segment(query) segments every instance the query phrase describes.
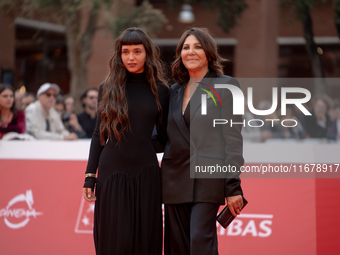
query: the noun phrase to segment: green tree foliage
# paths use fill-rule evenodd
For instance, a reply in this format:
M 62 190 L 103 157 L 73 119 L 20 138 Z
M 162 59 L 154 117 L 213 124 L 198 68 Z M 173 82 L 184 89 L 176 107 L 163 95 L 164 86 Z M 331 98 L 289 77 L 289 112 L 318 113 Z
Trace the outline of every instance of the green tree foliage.
M 144 30 L 148 35 L 152 37 L 156 37 L 156 32 L 158 32 L 162 29 L 163 25 L 168 22 L 165 16 L 161 10 L 153 8 L 153 6 L 147 1 L 143 1 L 141 5 L 136 7 L 132 11 L 128 11 L 125 7 L 122 11 L 119 17 L 114 19 L 109 22 L 109 27 L 111 27 L 113 32 L 116 37 L 128 27 L 138 27 Z
M 200 3 L 205 6 L 208 7 L 216 9 L 218 13 L 218 25 L 222 28 L 224 32 L 228 33 L 232 27 L 233 28 L 236 25 L 237 21 L 241 16 L 244 10 L 248 7 L 246 3 L 246 0 L 213 0 L 215 1 L 207 0 L 188 0 L 184 1 L 178 0 L 169 0 L 170 5 L 177 5 L 184 2 L 189 4 L 192 3 Z
M 222 28 L 226 33 L 230 32 L 228 31 L 235 26 L 238 18 L 240 18 L 242 13 L 247 7 L 247 5 L 244 0 L 217 0 L 215 3 L 217 8 L 219 11 L 219 16 L 218 25 L 222 27 Z
M 313 72 L 313 76 L 316 78 L 324 78 L 325 77 L 322 65 L 321 57 L 318 51 L 318 47 L 314 39 L 313 24 L 311 15 L 311 11 L 315 8 L 320 4 L 325 2 L 328 0 L 280 0 L 281 4 L 283 8 L 288 7 L 293 8 L 295 16 L 303 25 L 303 36 L 306 42 L 305 47 L 307 52 L 310 59 L 311 64 Z M 324 79 L 319 79 L 314 86 L 314 91 L 315 95 L 323 94 L 326 90 L 326 84 Z
M 11 13 L 19 17 L 33 18 L 37 16 L 42 20 L 64 25 L 66 30 L 65 34 L 66 38 L 68 54 L 68 68 L 71 74 L 70 93 L 76 98 L 80 98 L 80 96 L 87 86 L 87 64 L 92 54 L 92 47 L 94 36 L 97 30 L 101 28 L 105 28 L 111 31 L 114 29 L 114 35 L 132 25 L 142 27 L 150 34 L 154 34 L 154 30 L 159 30 L 166 21 L 165 17 L 159 10 L 155 10 L 149 3 L 145 3 L 140 7 L 135 7 L 135 0 L 0 0 L 0 11 L 7 13 Z M 98 24 L 99 13 L 102 11 L 105 18 L 105 24 L 99 27 Z M 80 110 L 81 106 L 79 101 L 75 109 Z M 125 12 L 121 11 L 125 7 Z

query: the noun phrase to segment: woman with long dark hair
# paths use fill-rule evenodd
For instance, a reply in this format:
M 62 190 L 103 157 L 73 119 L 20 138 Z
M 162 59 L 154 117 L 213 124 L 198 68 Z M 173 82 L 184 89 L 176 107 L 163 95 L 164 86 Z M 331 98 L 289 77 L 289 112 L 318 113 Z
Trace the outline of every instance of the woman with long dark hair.
M 165 148 L 162 163 L 162 198 L 165 205 L 165 222 L 164 255 L 218 255 L 216 224 L 216 217 L 219 207 L 224 204 L 226 200 L 231 213 L 235 216 L 239 214 L 243 205 L 242 192 L 238 173 L 207 173 L 197 171 L 197 167 L 230 167 L 238 171 L 243 164 L 242 147 L 241 125 L 223 125 L 213 126 L 213 119 L 226 119 L 238 123 L 242 122 L 242 116 L 233 116 L 232 95 L 228 89 L 220 88 L 214 88 L 215 84 L 231 84 L 239 87 L 237 80 L 232 77 L 223 75 L 222 61 L 226 61 L 218 53 L 216 43 L 206 29 L 193 28 L 184 32 L 177 46 L 176 53 L 176 59 L 172 65 L 173 78 L 176 82 L 171 88 L 169 102 L 170 100 L 167 134 L 169 140 Z M 202 115 L 202 109 L 207 112 Z M 211 97 L 207 98 L 208 93 Z
M 99 87 L 99 94 L 97 124 L 93 134 L 83 190 L 83 197 L 89 201 L 95 201 L 94 224 L 94 237 L 96 253 L 101 255 L 105 254 L 130 255 L 136 254 L 153 255 L 160 255 L 162 251 L 162 219 L 161 196 L 161 175 L 157 157 L 151 138 L 155 124 L 159 134 L 159 142 L 165 145 L 166 137 L 160 134 L 165 134 L 168 106 L 168 89 L 159 55 L 159 49 L 141 29 L 135 28 L 128 28 L 116 39 L 113 56 L 110 61 L 110 72 L 104 84 Z
M 17 111 L 15 107 L 14 96 L 15 92 L 13 87 L 9 85 L 5 84 L 0 84 L 0 116 L 1 120 L 0 131 L 0 140 L 4 134 L 11 132 L 21 133 L 25 133 L 26 127 L 25 119 L 25 115 L 23 111 Z

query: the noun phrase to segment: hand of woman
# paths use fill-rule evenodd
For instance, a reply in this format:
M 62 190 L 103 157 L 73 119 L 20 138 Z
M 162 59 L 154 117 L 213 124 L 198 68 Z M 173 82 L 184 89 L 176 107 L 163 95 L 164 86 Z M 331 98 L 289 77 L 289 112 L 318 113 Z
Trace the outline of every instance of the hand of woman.
M 96 201 L 96 198 L 94 192 L 91 188 L 83 188 L 83 195 L 84 199 L 90 202 L 92 202 Z
M 68 134 L 70 135 L 65 135 L 63 138 L 63 140 L 78 140 L 78 136 L 76 134 L 72 132 L 73 133 Z
M 73 114 L 70 114 L 69 120 L 69 124 L 77 131 L 81 132 L 82 130 L 82 128 L 79 123 L 76 115 L 72 113 Z
M 243 199 L 241 195 L 237 195 L 235 196 L 231 196 L 226 198 L 228 207 L 233 216 L 235 217 L 240 214 L 240 212 L 243 206 Z

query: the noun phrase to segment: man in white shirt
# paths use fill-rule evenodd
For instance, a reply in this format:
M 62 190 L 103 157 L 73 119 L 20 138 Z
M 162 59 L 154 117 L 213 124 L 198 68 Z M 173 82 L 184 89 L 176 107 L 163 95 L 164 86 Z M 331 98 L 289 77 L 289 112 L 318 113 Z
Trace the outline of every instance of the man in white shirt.
M 26 123 L 26 132 L 32 135 L 38 139 L 61 140 L 77 140 L 77 135 L 66 130 L 60 118 L 58 112 L 54 108 L 56 97 L 60 90 L 58 85 L 49 83 L 45 83 L 38 89 L 37 96 L 38 100 L 31 104 L 25 109 Z

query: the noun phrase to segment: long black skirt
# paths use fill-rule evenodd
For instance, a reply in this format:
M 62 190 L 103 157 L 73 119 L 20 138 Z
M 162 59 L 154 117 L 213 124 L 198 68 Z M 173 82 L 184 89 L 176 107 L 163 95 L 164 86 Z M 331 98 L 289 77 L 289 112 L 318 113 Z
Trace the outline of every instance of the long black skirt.
M 158 165 L 151 165 L 140 170 L 136 176 L 132 178 L 129 174 L 122 172 L 114 172 L 102 183 L 97 183 L 96 190 L 96 198 L 94 216 L 94 238 L 96 253 L 98 255 L 162 255 L 162 238 L 163 228 L 161 198 L 161 173 Z

